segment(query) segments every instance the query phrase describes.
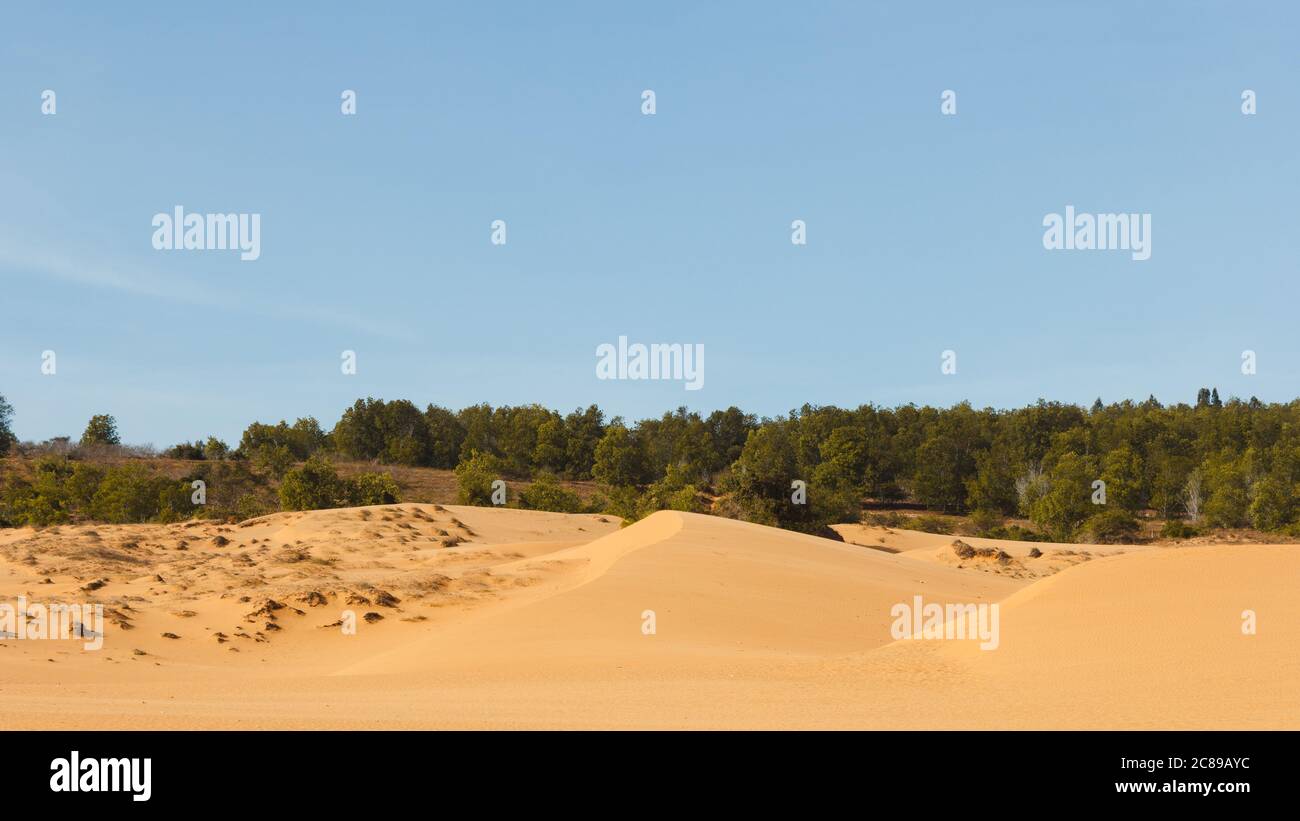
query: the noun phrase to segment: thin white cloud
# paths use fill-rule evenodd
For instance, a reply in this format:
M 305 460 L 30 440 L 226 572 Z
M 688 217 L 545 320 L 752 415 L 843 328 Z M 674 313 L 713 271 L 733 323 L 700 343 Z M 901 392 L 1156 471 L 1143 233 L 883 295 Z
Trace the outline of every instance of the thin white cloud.
M 163 277 L 133 266 L 110 266 L 99 263 L 89 263 L 45 250 L 22 249 L 12 236 L 5 236 L 0 244 L 0 269 L 12 275 L 43 277 L 155 299 L 266 318 L 314 322 L 366 333 L 374 336 L 405 342 L 414 342 L 417 338 L 412 331 L 387 317 L 380 321 L 374 321 L 363 316 L 342 313 L 333 308 L 300 304 L 278 305 L 234 298 L 229 292 L 216 292 L 189 279 L 181 279 L 174 275 Z

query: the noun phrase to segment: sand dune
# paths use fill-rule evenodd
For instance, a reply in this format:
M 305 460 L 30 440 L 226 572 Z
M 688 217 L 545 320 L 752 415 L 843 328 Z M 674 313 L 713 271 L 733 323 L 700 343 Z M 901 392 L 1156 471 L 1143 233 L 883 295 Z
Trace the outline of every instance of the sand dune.
M 963 536 L 955 536 L 861 524 L 844 524 L 831 526 L 846 542 L 904 556 L 909 559 L 972 569 L 1022 579 L 1041 578 L 1096 558 L 1152 549 L 1142 545 L 1083 545 L 1070 543 L 1030 542 Z M 953 549 L 958 541 L 975 549 L 976 555 L 970 556 Z
M 267 516 L 238 525 L 86 526 L 0 532 L 0 601 L 100 601 L 109 619 L 102 650 L 86 651 L 76 642 L 0 639 L 0 727 L 1300 727 L 1300 607 L 1291 595 L 1300 567 L 1297 548 L 1258 546 L 1126 549 L 1044 545 L 1044 558 L 1014 555 L 1027 572 L 1011 574 L 945 558 L 953 537 L 891 532 L 895 553 L 723 519 L 664 511 L 623 529 L 610 517 L 408 504 Z M 981 651 L 976 640 L 894 640 L 891 609 L 916 597 L 938 604 L 1000 604 L 1000 645 Z M 1056 560 L 1049 573 L 1049 548 L 1089 553 L 1087 561 Z M 1258 634 L 1241 633 L 1243 610 L 1257 613 Z M 346 635 L 339 623 L 349 612 L 358 619 L 355 635 Z

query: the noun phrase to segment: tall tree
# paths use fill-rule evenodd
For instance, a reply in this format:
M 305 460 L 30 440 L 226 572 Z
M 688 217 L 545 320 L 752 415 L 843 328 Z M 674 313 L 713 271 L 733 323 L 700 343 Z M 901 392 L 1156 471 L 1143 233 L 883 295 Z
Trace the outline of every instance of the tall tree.
M 11 428 L 11 422 L 14 411 L 12 405 L 8 403 L 4 396 L 0 394 L 0 456 L 5 455 L 16 440 Z
M 120 445 L 120 440 L 115 419 L 111 415 L 101 414 L 91 418 L 80 440 L 80 444 L 84 446 L 95 445 Z

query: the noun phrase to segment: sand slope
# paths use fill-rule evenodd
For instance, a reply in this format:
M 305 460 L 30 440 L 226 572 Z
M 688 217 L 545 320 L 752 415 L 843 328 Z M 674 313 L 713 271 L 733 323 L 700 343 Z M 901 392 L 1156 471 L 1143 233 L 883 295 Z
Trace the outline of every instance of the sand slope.
M 1300 607 L 1292 595 L 1300 570 L 1297 548 L 1254 546 L 1093 550 L 1092 559 L 1035 581 L 923 557 L 952 542 L 948 536 L 896 554 L 730 520 L 664 511 L 626 528 L 606 517 L 428 505 L 394 506 L 269 516 L 240 525 L 86 527 L 0 532 L 0 599 L 92 597 L 119 613 L 128 626 L 109 624 L 103 651 L 85 652 L 76 644 L 0 639 L 0 727 L 1300 727 Z M 984 652 L 972 641 L 893 641 L 890 608 L 918 595 L 935 603 L 1000 603 L 1000 647 Z M 346 635 L 334 623 L 347 610 L 383 616 Z M 1258 635 L 1242 635 L 1241 611 L 1258 613 Z M 93 591 L 82 590 L 89 579 L 107 582 Z
M 550 561 L 581 565 L 565 593 L 485 616 L 341 671 L 347 673 L 384 672 L 526 664 L 530 669 L 608 670 L 619 665 L 648 666 L 659 660 L 677 670 L 752 659 L 812 658 L 873 648 L 889 643 L 889 607 L 918 590 L 940 601 L 996 601 L 1018 588 L 1013 582 L 941 567 L 924 568 L 895 557 L 820 538 L 709 516 L 662 511 L 623 531 L 548 556 Z M 640 627 L 647 609 L 655 613 L 656 633 L 647 636 Z M 525 561 L 512 567 L 526 570 L 537 563 Z
M 1031 542 L 938 534 L 861 524 L 843 524 L 832 526 L 844 541 L 885 552 L 893 553 L 918 561 L 943 564 L 987 572 L 1019 579 L 1035 579 L 1044 577 L 1096 558 L 1152 549 L 1146 546 L 1124 545 L 1087 545 L 1047 542 Z M 1008 561 L 989 560 L 987 556 L 963 558 L 955 553 L 952 545 L 958 540 L 982 552 L 1006 553 Z M 1036 549 L 1041 555 L 1031 555 Z

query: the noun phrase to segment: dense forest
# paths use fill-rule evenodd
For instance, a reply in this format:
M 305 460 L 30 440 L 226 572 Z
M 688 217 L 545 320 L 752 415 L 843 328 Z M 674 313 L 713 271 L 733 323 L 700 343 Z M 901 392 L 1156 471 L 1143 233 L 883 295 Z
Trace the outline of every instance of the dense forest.
M 483 404 L 454 411 L 430 404 L 423 410 L 409 401 L 357 400 L 328 431 L 313 418 L 249 425 L 235 447 L 213 438 L 172 446 L 160 455 L 194 462 L 193 475 L 177 482 L 151 474 L 144 459 L 105 468 L 93 454 L 121 446 L 112 416 L 94 416 L 81 439 L 19 444 L 11 432 L 12 409 L 0 396 L 0 449 L 36 462 L 26 475 L 10 468 L 0 482 L 0 525 L 42 525 L 81 520 L 125 521 L 170 520 L 197 515 L 257 516 L 271 505 L 292 509 L 396 501 L 398 489 L 382 471 L 341 478 L 333 461 L 455 469 L 463 503 L 490 504 L 494 480 L 519 483 L 511 504 L 542 509 L 605 512 L 633 520 L 663 508 L 713 513 L 809 532 L 824 532 L 829 523 L 859 521 L 865 501 L 917 503 L 935 512 L 968 513 L 992 535 L 1018 536 L 1001 525 L 1009 518 L 1029 519 L 1035 530 L 1015 529 L 1022 538 L 1115 541 L 1134 535 L 1140 515 L 1165 520 L 1166 535 L 1186 535 L 1206 527 L 1248 527 L 1300 536 L 1300 400 L 1282 405 L 1220 398 L 1216 390 L 1202 389 L 1193 404 L 1162 405 L 1155 399 L 1084 407 L 1047 401 L 1013 410 L 864 405 L 854 409 L 806 406 L 763 420 L 734 407 L 702 415 L 683 408 L 638 422 L 610 419 L 595 405 L 565 414 L 535 405 L 496 408 Z M 601 488 L 596 496 L 583 502 L 559 480 L 591 480 Z M 208 495 L 201 508 L 192 501 L 194 479 L 202 479 Z

